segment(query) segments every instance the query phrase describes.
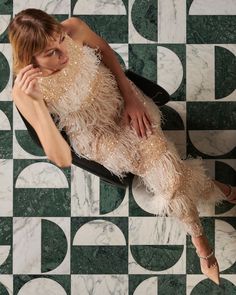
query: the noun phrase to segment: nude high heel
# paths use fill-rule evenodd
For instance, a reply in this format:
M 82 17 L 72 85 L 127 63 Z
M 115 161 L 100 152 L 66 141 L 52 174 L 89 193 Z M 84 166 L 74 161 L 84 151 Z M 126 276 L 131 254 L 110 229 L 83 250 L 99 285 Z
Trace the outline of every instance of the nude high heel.
M 229 193 L 226 195 L 225 196 L 227 199 L 227 201 L 233 204 L 236 204 L 236 199 L 234 196 L 233 198 L 234 191 L 236 188 L 231 186 L 232 185 L 227 184 L 227 185 L 229 188 Z
M 204 257 L 199 255 L 196 249 L 196 252 L 198 256 L 200 259 L 200 264 L 202 273 L 204 274 L 211 280 L 218 285 L 220 285 L 219 268 L 218 262 L 217 261 L 212 265 L 210 267 L 206 266 L 201 263 L 201 259 L 203 260 L 207 260 L 214 255 L 214 253 L 213 251 L 208 255 Z

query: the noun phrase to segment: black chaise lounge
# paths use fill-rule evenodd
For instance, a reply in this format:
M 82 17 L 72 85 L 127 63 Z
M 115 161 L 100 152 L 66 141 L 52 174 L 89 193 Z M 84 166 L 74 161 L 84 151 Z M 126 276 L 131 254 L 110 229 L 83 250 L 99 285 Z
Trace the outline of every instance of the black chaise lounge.
M 81 158 L 76 155 L 72 148 L 72 163 L 77 166 L 94 174 L 100 177 L 102 180 L 112 184 L 120 186 L 125 187 L 130 183 L 134 175 L 130 173 L 125 177 L 121 180 L 113 174 L 103 166 L 93 161 L 91 161 L 81 157 Z M 145 78 L 135 73 L 130 70 L 126 70 L 125 73 L 127 77 L 131 80 L 148 96 L 153 99 L 157 106 L 162 106 L 169 101 L 170 97 L 166 90 L 152 81 Z M 33 140 L 39 147 L 43 149 L 37 134 L 34 129 L 29 123 L 23 116 L 20 112 L 18 108 L 16 107 L 20 115 L 23 120 L 30 135 Z M 64 129 L 60 132 L 68 143 L 69 140 Z

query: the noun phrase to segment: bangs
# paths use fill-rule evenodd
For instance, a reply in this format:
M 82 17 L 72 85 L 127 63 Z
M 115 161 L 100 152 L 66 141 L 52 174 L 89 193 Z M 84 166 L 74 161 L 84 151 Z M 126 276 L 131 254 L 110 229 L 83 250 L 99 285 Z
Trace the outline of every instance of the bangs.
M 32 51 L 32 52 L 34 55 L 42 53 L 50 42 L 55 41 L 56 41 L 57 36 L 61 37 L 64 31 L 62 26 L 60 25 L 55 25 L 51 26 L 45 30 L 37 30 L 34 35 L 31 41 Z

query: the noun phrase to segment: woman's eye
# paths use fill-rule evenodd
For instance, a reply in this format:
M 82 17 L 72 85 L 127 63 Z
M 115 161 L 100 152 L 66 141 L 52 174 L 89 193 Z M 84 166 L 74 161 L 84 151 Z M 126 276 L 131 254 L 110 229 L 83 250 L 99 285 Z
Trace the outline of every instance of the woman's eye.
M 47 55 L 50 56 L 55 55 L 53 54 L 57 51 L 55 50 L 54 50 Z

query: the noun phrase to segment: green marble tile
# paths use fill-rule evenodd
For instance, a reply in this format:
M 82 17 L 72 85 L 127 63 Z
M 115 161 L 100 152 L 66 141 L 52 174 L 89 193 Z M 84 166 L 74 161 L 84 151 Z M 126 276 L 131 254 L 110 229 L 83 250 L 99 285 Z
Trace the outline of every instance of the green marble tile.
M 0 43 L 9 43 L 9 37 L 8 39 L 7 28 L 0 36 Z M 1 82 L 0 84 L 1 86 Z M 6 80 L 6 77 L 5 78 Z
M 4 285 L 0 283 L 0 294 L 3 295 L 9 295 L 9 293 Z
M 14 204 L 13 208 L 14 216 L 29 217 L 56 216 L 54 217 L 70 216 L 70 191 L 67 189 L 58 188 L 50 189 L 24 188 L 26 189 L 20 188 L 14 188 Z
M 128 257 L 128 246 L 73 246 L 71 253 L 71 273 L 74 274 L 128 274 L 128 263 L 127 265 Z
M 236 184 L 236 172 L 232 167 L 225 163 L 221 161 L 216 161 L 215 164 L 215 179 L 224 183 L 227 183 L 235 186 Z M 228 202 L 223 202 L 223 204 L 221 204 L 215 207 L 215 214 L 221 214 L 225 213 L 234 207 L 235 205 Z
M 209 294 L 220 295 L 235 295 L 236 293 L 236 288 L 234 284 L 225 279 L 221 278 L 220 282 L 220 286 L 217 285 L 211 281 L 207 279 L 204 280 L 197 284 L 193 289 L 191 293 L 191 295 Z
M 187 24 L 186 22 L 187 27 L 186 36 L 187 40 L 187 44 L 225 44 L 229 43 L 236 44 L 236 37 L 235 33 L 236 27 L 236 20 L 235 16 L 231 15 L 189 15 L 189 9 L 191 5 L 194 0 L 187 0 Z
M 175 294 L 181 295 L 185 295 L 186 293 L 186 275 L 158 275 L 158 295 L 177 295 Z
M 125 189 L 109 184 L 101 180 L 100 181 L 100 214 L 105 214 L 113 211 L 114 210 L 119 207 L 123 200 L 125 195 Z
M 187 27 L 187 44 L 223 44 L 227 43 L 236 44 L 236 34 L 235 36 L 236 23 L 235 16 L 194 16 L 190 15 L 192 16 L 188 16 Z
M 131 20 L 130 20 L 133 24 L 137 32 L 143 37 L 149 40 L 156 41 L 157 41 L 157 1 L 155 0 L 149 0 L 148 2 L 144 0 L 135 0 L 135 1 L 132 7 L 131 14 Z
M 0 14 L 12 14 L 13 8 L 13 0 L 1 0 L 0 5 Z
M 236 57 L 232 52 L 225 48 L 219 46 L 215 46 L 215 98 L 218 99 L 223 98 L 231 94 L 236 88 Z M 234 119 L 236 122 L 236 112 L 234 112 Z M 235 28 L 236 30 L 236 25 Z
M 8 61 L 5 56 L 1 51 L 0 54 L 0 77 L 1 75 L 0 84 L 0 91 L 1 93 L 8 83 L 10 76 L 10 67 Z
M 0 159 L 12 159 L 12 131 L 4 130 L 0 130 Z
M 54 222 L 47 220 L 43 219 L 41 225 L 42 237 L 42 241 L 41 252 L 42 250 L 41 259 L 41 272 L 47 272 L 55 269 L 61 264 L 65 257 L 68 249 L 68 246 L 67 239 L 63 230 Z
M 188 130 L 236 130 L 236 102 L 187 102 L 187 126 Z
M 165 130 L 185 130 L 184 123 L 182 119 L 177 111 L 170 107 L 165 105 L 161 109 L 163 116 L 163 122 L 162 129 Z
M 162 271 L 168 269 L 176 264 L 180 258 L 183 252 L 183 246 L 181 245 L 131 245 L 131 251 L 132 255 L 136 262 L 144 268 L 149 270 L 152 271 Z
M 0 130 L 0 159 L 11 159 L 12 157 L 12 134 L 12 130 L 5 130 Z M 12 129 L 13 123 L 13 115 L 12 102 L 10 101 L 0 101 L 0 110 L 5 114 L 9 121 L 10 127 Z M 1 125 L 0 128 L 1 129 Z
M 39 279 L 41 278 L 46 279 L 50 279 L 54 281 L 64 289 L 66 295 L 71 295 L 71 279 L 69 275 L 25 275 L 14 275 L 13 281 L 14 285 L 13 284 L 14 290 L 14 295 L 18 294 L 19 291 L 24 285 L 25 284 L 29 282 L 32 284 L 34 279 Z
M 184 275 L 129 275 L 129 295 L 133 295 L 135 291 L 142 283 L 151 278 L 155 278 L 157 279 L 157 283 L 158 295 L 186 295 L 186 276 Z M 147 289 L 148 293 L 149 289 Z
M 25 188 L 16 188 L 15 184 L 21 171 L 25 169 L 29 165 L 35 163 L 42 162 L 46 162 L 48 161 L 32 160 L 14 160 L 14 180 L 13 201 L 14 199 L 13 208 L 14 216 L 30 216 L 34 217 L 38 216 L 70 216 L 71 209 L 70 208 L 70 188 Z M 60 169 L 64 172 L 69 184 L 70 184 L 70 168 L 66 168 L 64 169 Z
M 13 240 L 12 232 L 12 218 L 10 217 L 0 217 L 0 247 L 4 245 L 5 246 L 10 246 L 10 249 L 9 254 L 5 261 L 0 265 L 0 274 L 11 274 L 12 272 L 12 238 Z M 2 294 L 1 291 L 0 294 Z
M 97 245 L 87 245 L 79 246 L 75 245 L 71 242 L 71 273 L 76 274 L 118 274 L 127 274 L 128 270 L 127 260 L 128 258 L 128 222 L 126 217 L 103 217 L 102 220 L 103 220 L 110 222 L 117 226 L 122 232 L 126 241 L 126 245 L 122 246 L 118 245 L 119 246 L 113 245 L 111 246 L 107 245 L 103 246 Z M 91 221 L 101 220 L 100 218 L 91 218 L 87 217 L 75 218 L 77 217 L 71 219 L 71 241 L 75 240 L 74 239 L 75 234 L 79 231 L 80 227 Z
M 93 31 L 94 31 L 100 36 L 105 39 L 108 43 L 128 43 L 128 20 L 126 14 L 125 16 L 121 15 L 112 15 L 114 16 L 106 15 L 92 15 L 94 16 L 88 15 L 78 15 L 81 19 L 87 23 Z
M 45 154 L 42 148 L 39 147 L 31 137 L 28 131 L 26 130 L 15 130 L 15 133 L 16 139 L 18 143 L 26 152 L 35 156 L 45 156 Z
M 153 44 L 129 44 L 129 68 L 138 74 L 139 74 L 155 82 L 157 81 L 157 46 Z

